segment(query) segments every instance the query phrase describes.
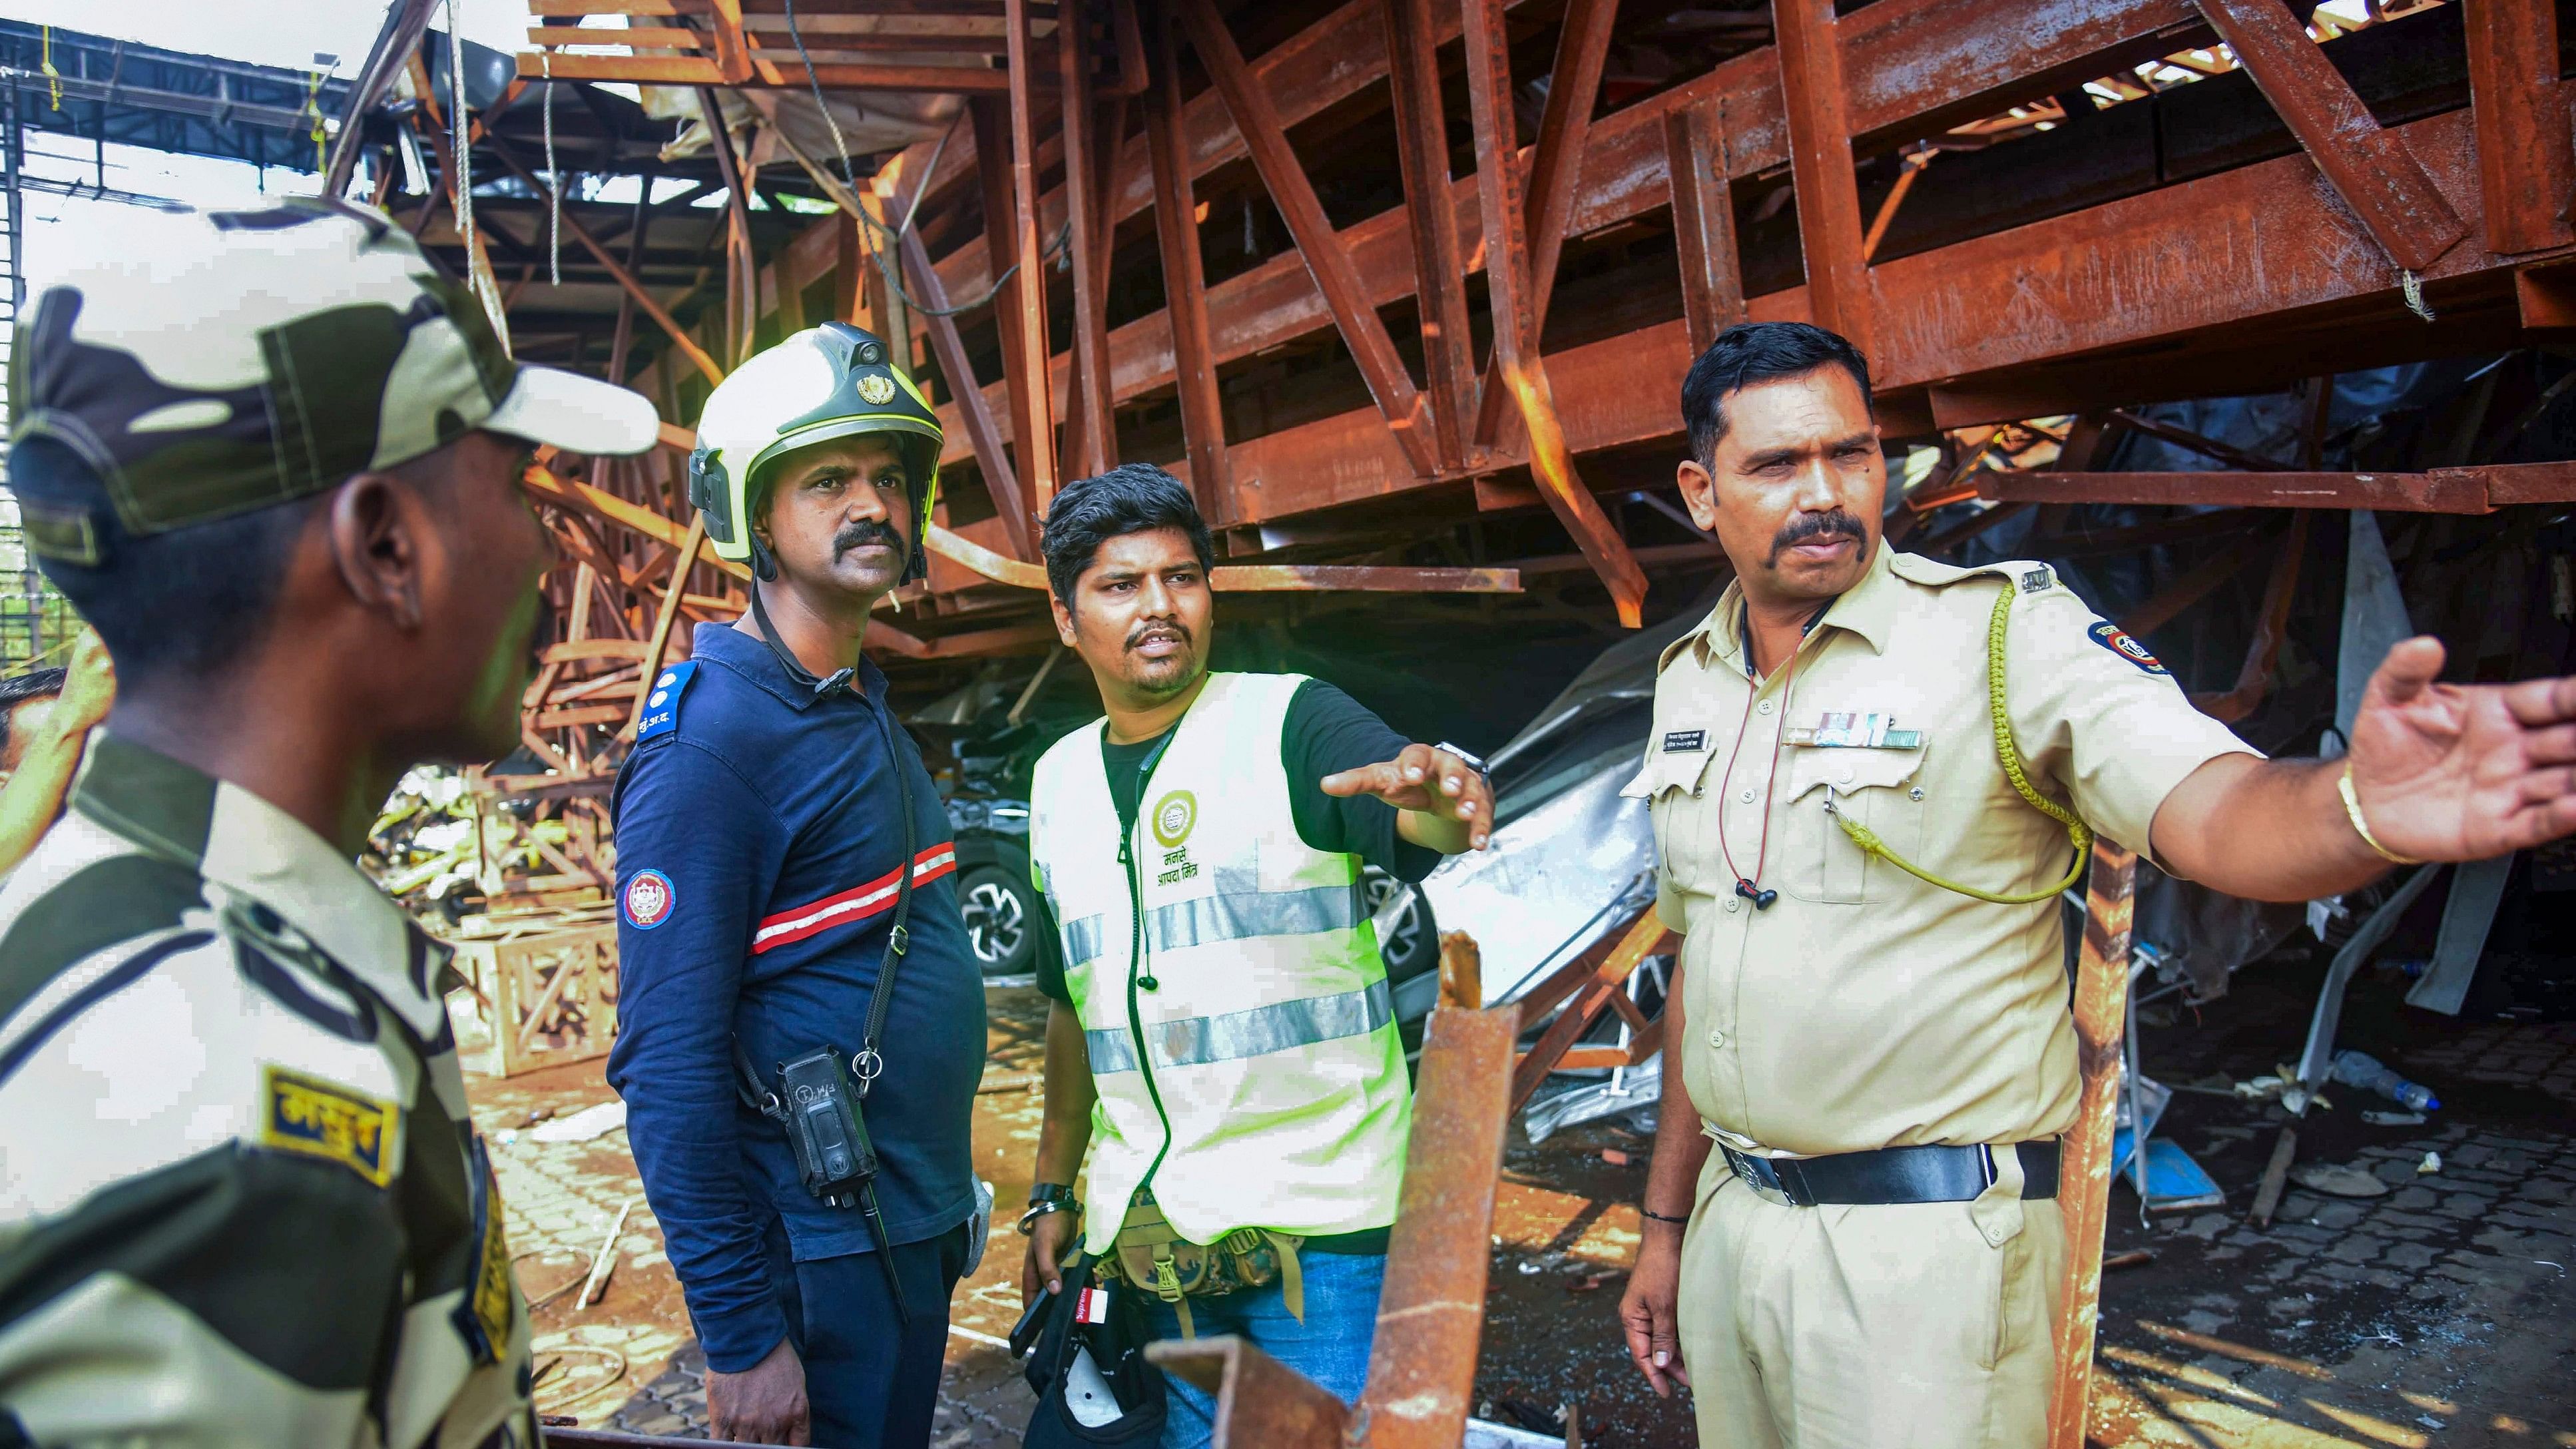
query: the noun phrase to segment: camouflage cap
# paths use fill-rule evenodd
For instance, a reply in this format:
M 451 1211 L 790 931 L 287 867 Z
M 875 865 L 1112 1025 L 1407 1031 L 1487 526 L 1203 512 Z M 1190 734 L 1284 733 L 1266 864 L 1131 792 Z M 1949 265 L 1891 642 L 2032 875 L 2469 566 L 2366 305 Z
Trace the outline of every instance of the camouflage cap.
M 22 316 L 10 363 L 11 443 L 41 435 L 76 451 L 104 481 L 106 505 L 129 535 L 170 531 L 316 494 L 355 474 L 415 460 L 479 428 L 586 454 L 634 454 L 654 445 L 658 422 L 651 403 L 621 386 L 513 361 L 474 296 L 431 264 L 412 239 L 380 212 L 344 202 L 299 197 L 256 210 L 147 215 L 120 229 Z M 98 530 L 90 508 L 21 505 L 30 548 L 78 564 L 98 561 Z

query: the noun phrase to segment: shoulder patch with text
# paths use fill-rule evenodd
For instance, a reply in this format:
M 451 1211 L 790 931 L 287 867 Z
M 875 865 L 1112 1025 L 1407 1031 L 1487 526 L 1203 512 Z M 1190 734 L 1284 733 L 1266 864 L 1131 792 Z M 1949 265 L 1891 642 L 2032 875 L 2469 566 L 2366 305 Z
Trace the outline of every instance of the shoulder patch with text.
M 1661 739 L 1661 752 L 1666 753 L 1679 753 L 1700 751 L 1706 749 L 1706 732 L 1702 730 L 1666 732 Z
M 675 891 L 668 877 L 658 870 L 643 869 L 630 878 L 620 895 L 620 911 L 627 924 L 639 930 L 652 930 L 668 920 L 675 904 Z
M 637 743 L 641 744 L 675 733 L 678 725 L 680 700 L 698 668 L 694 660 L 667 666 L 653 681 L 638 723 Z
M 347 1167 L 377 1187 L 387 1186 L 393 1176 L 400 1109 L 396 1103 L 270 1064 L 263 1068 L 260 1144 L 267 1148 L 320 1158 Z
M 2089 637 L 2096 643 L 2118 655 L 2146 673 L 2169 677 L 2169 670 L 2136 638 L 2109 621 L 2098 621 L 2088 629 Z

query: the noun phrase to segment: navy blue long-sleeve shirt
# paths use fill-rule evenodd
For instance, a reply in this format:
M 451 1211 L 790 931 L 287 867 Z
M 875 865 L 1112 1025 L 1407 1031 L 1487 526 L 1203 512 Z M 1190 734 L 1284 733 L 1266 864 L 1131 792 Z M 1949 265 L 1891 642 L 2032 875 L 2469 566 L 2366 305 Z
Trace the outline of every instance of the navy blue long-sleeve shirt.
M 786 1322 L 765 1268 L 763 1233 L 781 1221 L 798 1261 L 873 1249 L 863 1217 L 823 1205 L 803 1188 L 781 1127 L 739 1103 L 731 1045 L 736 1034 L 761 1070 L 826 1044 L 857 1052 L 885 948 L 904 848 L 894 768 L 910 775 L 915 876 L 908 937 L 880 1045 L 885 1068 L 864 1101 L 865 1121 L 883 1164 L 876 1188 L 891 1243 L 927 1240 L 965 1220 L 974 1208 L 969 1123 L 987 1040 L 982 985 L 956 898 L 950 828 L 912 739 L 895 725 L 897 759 L 889 760 L 877 717 L 886 682 L 871 663 L 859 666 L 860 688 L 821 695 L 793 679 L 760 637 L 708 625 L 694 631 L 694 658 L 661 674 L 614 798 L 619 883 L 620 1029 L 607 1078 L 629 1105 L 629 1132 L 645 1188 L 711 1367 L 731 1373 L 755 1366 L 785 1334 Z

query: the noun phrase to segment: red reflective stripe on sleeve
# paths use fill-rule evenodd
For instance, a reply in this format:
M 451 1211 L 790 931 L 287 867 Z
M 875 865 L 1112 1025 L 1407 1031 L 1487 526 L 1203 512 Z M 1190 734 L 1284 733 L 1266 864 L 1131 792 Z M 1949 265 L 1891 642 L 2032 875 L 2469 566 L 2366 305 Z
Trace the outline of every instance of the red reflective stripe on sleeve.
M 861 886 L 764 918 L 756 932 L 752 949 L 755 954 L 843 925 L 855 923 L 891 908 L 897 896 L 900 872 L 892 872 Z M 915 858 L 913 881 L 917 886 L 954 871 L 956 862 L 953 844 L 943 843 L 924 850 Z

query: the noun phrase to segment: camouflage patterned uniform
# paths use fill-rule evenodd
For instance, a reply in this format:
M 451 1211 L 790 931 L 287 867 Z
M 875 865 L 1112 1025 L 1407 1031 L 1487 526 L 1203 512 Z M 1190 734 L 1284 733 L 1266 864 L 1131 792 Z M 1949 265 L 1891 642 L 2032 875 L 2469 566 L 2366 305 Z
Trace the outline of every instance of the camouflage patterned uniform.
M 533 1446 L 527 1308 L 512 1279 L 504 1215 L 467 1104 L 443 1003 L 448 957 L 325 840 L 267 801 L 113 734 L 93 746 L 67 814 L 0 892 L 0 1445 Z M 258 212 L 143 219 L 131 246 L 45 293 L 18 338 L 15 442 L 42 433 L 81 451 L 107 486 L 93 506 L 31 510 L 28 537 L 48 559 L 94 563 L 114 534 L 173 529 L 323 491 L 354 472 L 418 458 L 477 427 L 592 452 L 636 452 L 652 442 L 651 408 L 622 389 L 513 363 L 476 305 L 377 212 L 305 201 Z

